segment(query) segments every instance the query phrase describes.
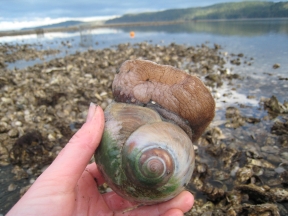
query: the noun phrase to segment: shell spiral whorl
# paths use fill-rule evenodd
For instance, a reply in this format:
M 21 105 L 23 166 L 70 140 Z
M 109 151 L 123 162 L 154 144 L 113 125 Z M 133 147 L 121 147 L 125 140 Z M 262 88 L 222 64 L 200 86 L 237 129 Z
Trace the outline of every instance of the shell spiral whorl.
M 142 151 L 137 154 L 135 159 L 129 155 L 128 155 L 127 159 L 128 161 L 126 170 L 127 174 L 131 174 L 132 177 L 134 177 L 135 182 L 139 182 L 139 184 L 144 185 L 155 187 L 165 184 L 168 181 L 174 170 L 174 164 L 170 154 L 166 151 L 162 149 L 156 149 L 152 147 L 150 148 L 142 149 Z
M 133 133 L 131 135 L 126 142 L 123 149 L 123 164 L 125 164 L 126 170 L 127 175 L 131 175 L 131 177 L 143 187 L 158 187 L 164 185 L 169 179 L 174 172 L 175 166 L 174 162 L 175 154 L 171 149 L 166 146 L 170 144 L 166 142 L 158 142 L 152 138 L 160 134 L 154 129 L 156 129 L 162 126 L 163 128 L 163 122 L 161 123 L 155 123 L 151 125 L 145 125 L 141 127 Z M 154 131 L 150 129 L 152 127 Z M 164 123 L 165 128 L 166 123 Z M 147 136 L 142 136 L 145 134 Z
M 139 162 L 140 167 L 143 174 L 144 175 L 148 177 L 146 178 L 160 178 L 167 174 L 169 174 L 174 170 L 173 165 L 174 167 L 173 159 L 172 161 L 171 156 L 167 151 L 160 149 L 145 149 L 141 155 Z

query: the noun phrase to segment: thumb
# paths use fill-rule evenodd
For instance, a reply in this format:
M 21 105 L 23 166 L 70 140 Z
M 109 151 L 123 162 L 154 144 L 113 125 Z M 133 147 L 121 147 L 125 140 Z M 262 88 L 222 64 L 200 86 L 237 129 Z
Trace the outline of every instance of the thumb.
M 104 115 L 103 111 L 101 107 L 91 103 L 89 109 L 86 122 L 83 125 L 70 140 L 67 145 L 63 148 L 59 154 L 53 162 L 45 171 L 39 178 L 45 178 L 50 176 L 54 176 L 54 178 L 58 178 L 62 181 L 68 181 L 70 186 L 74 187 L 84 170 L 95 151 L 99 144 L 103 133 L 104 125 Z

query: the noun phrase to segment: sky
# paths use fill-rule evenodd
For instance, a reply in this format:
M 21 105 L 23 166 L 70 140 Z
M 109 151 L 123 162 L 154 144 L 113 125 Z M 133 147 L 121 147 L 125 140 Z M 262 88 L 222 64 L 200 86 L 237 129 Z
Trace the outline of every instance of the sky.
M 198 7 L 207 6 L 219 3 L 228 2 L 238 2 L 242 0 L 198 0 L 194 1 L 190 0 L 148 0 L 144 1 L 132 0 L 101 0 L 43 0 L 0 0 L 0 30 L 18 29 L 21 27 L 30 27 L 29 24 L 33 25 L 37 24 L 42 25 L 50 24 L 65 21 L 75 17 L 76 20 L 87 21 L 98 19 L 105 19 L 110 18 L 128 13 L 135 13 L 151 11 L 156 11 L 177 8 Z M 279 0 L 270 0 L 275 2 L 279 2 Z

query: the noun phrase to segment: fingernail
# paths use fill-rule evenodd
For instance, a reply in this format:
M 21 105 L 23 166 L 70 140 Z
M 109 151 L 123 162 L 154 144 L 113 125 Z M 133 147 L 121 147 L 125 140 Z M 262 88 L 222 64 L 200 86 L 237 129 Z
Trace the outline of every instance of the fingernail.
M 90 122 L 92 120 L 95 113 L 98 105 L 93 103 L 94 102 L 91 102 L 89 108 L 86 120 L 86 122 Z

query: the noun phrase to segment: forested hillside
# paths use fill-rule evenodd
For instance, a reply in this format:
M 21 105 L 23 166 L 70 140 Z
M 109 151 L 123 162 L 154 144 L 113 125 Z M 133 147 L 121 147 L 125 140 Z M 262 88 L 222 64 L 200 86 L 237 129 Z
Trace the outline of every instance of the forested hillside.
M 271 18 L 288 17 L 288 2 L 280 2 L 276 3 L 263 1 L 257 1 L 253 2 L 249 1 L 242 1 L 244 2 L 226 3 L 216 4 L 211 6 L 182 9 L 174 9 L 157 12 L 142 13 L 136 14 L 127 14 L 115 19 L 109 20 L 105 23 L 121 23 L 138 22 L 177 21 L 209 19 L 234 19 L 257 18 Z

